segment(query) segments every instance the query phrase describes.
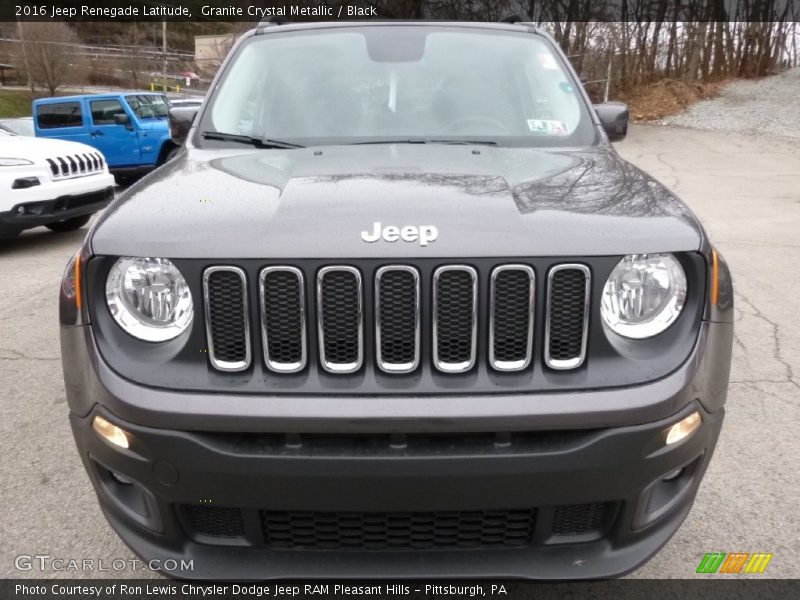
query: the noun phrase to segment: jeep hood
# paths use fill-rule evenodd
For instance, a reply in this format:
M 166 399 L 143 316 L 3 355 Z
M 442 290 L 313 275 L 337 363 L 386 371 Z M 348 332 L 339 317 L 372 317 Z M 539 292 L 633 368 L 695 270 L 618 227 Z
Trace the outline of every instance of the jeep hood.
M 109 206 L 91 233 L 92 251 L 97 254 L 197 258 L 358 258 L 471 257 L 578 256 L 698 250 L 705 236 L 693 213 L 667 189 L 607 148 L 546 150 L 479 146 L 401 144 L 320 147 L 291 150 L 191 150 L 136 183 Z M 436 226 L 439 238 L 426 246 L 406 241 L 364 243 L 360 232 L 373 230 L 375 222 L 396 226 Z

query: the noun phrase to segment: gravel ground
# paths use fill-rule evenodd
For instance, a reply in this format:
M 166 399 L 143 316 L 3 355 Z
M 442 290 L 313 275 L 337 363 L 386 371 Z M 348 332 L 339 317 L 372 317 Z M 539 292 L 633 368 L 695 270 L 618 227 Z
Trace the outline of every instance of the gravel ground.
M 700 129 L 762 134 L 796 138 L 800 138 L 800 111 L 798 105 L 800 94 L 800 68 L 793 68 L 774 76 L 761 79 L 736 81 L 724 87 L 718 97 L 696 103 L 682 114 L 664 119 L 660 123 Z

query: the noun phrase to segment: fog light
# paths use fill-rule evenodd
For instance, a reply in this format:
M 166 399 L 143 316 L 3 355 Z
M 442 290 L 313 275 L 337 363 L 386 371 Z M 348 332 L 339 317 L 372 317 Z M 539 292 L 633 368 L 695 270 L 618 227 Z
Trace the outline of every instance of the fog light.
M 678 442 L 688 437 L 701 425 L 702 421 L 699 412 L 694 412 L 679 422 L 670 427 L 667 431 L 666 441 L 666 445 L 670 445 Z
M 111 444 L 123 448 L 129 448 L 130 442 L 130 434 L 98 415 L 93 420 L 93 427 L 100 437 L 104 439 Z
M 12 189 L 25 189 L 36 186 L 40 185 L 40 180 L 36 177 L 17 178 L 12 184 Z

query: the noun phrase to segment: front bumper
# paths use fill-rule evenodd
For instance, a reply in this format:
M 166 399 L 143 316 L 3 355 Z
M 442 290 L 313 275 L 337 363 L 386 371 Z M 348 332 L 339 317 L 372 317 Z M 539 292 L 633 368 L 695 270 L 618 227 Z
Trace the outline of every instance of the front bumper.
M 114 189 L 112 184 L 96 191 L 81 193 L 61 195 L 51 200 L 18 202 L 6 212 L 0 212 L 0 233 L 15 234 L 22 230 L 94 213 L 104 209 L 114 197 Z
M 406 440 L 402 447 L 388 437 L 333 439 L 255 437 L 158 430 L 124 423 L 98 407 L 89 417 L 70 416 L 74 435 L 106 517 L 125 542 L 144 560 L 191 562 L 193 568 L 170 573 L 178 577 L 209 579 L 259 579 L 297 577 L 520 577 L 542 579 L 600 578 L 625 574 L 650 558 L 678 528 L 688 512 L 714 448 L 722 424 L 723 412 L 707 413 L 696 402 L 671 419 L 640 426 L 602 430 L 515 435 L 499 444 L 495 438 L 438 439 L 434 436 Z M 90 420 L 99 413 L 132 434 L 131 448 L 124 450 L 111 446 L 93 431 Z M 664 446 L 665 429 L 694 410 L 700 410 L 704 424 L 689 438 L 670 447 Z M 529 515 L 530 523 L 520 525 L 519 514 Z M 661 481 L 681 468 L 676 480 Z M 133 482 L 120 484 L 113 473 Z
M 693 353 L 679 369 L 664 379 L 635 387 L 570 393 L 515 396 L 379 399 L 259 397 L 186 393 L 147 388 L 126 381 L 109 369 L 95 348 L 90 326 L 62 328 L 62 350 L 74 437 L 107 519 L 123 539 L 143 559 L 193 561 L 191 569 L 172 571 L 174 576 L 205 579 L 257 579 L 299 577 L 519 577 L 541 579 L 577 579 L 616 576 L 631 571 L 651 557 L 677 529 L 689 511 L 720 434 L 728 375 L 732 324 L 704 322 Z M 99 437 L 90 424 L 98 414 L 128 431 L 133 440 L 129 449 L 114 447 Z M 695 410 L 702 416 L 702 426 L 681 443 L 664 445 L 666 429 Z M 312 415 L 312 402 L 328 403 Z

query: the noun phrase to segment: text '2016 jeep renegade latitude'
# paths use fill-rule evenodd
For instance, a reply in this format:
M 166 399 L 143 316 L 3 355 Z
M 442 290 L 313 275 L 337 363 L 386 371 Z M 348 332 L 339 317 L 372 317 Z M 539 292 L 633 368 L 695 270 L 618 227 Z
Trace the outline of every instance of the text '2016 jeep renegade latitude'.
M 720 432 L 728 381 L 732 336 L 732 288 L 728 269 L 687 207 L 663 186 L 619 157 L 608 141 L 624 137 L 628 112 L 618 104 L 592 106 L 565 57 L 548 36 L 525 24 L 372 22 L 260 26 L 241 38 L 220 71 L 178 157 L 128 189 L 103 214 L 68 267 L 61 290 L 62 353 L 72 429 L 105 515 L 127 544 L 144 559 L 193 559 L 193 569 L 172 574 L 207 579 L 325 576 L 598 578 L 626 573 L 647 560 L 672 536 L 689 511 Z

